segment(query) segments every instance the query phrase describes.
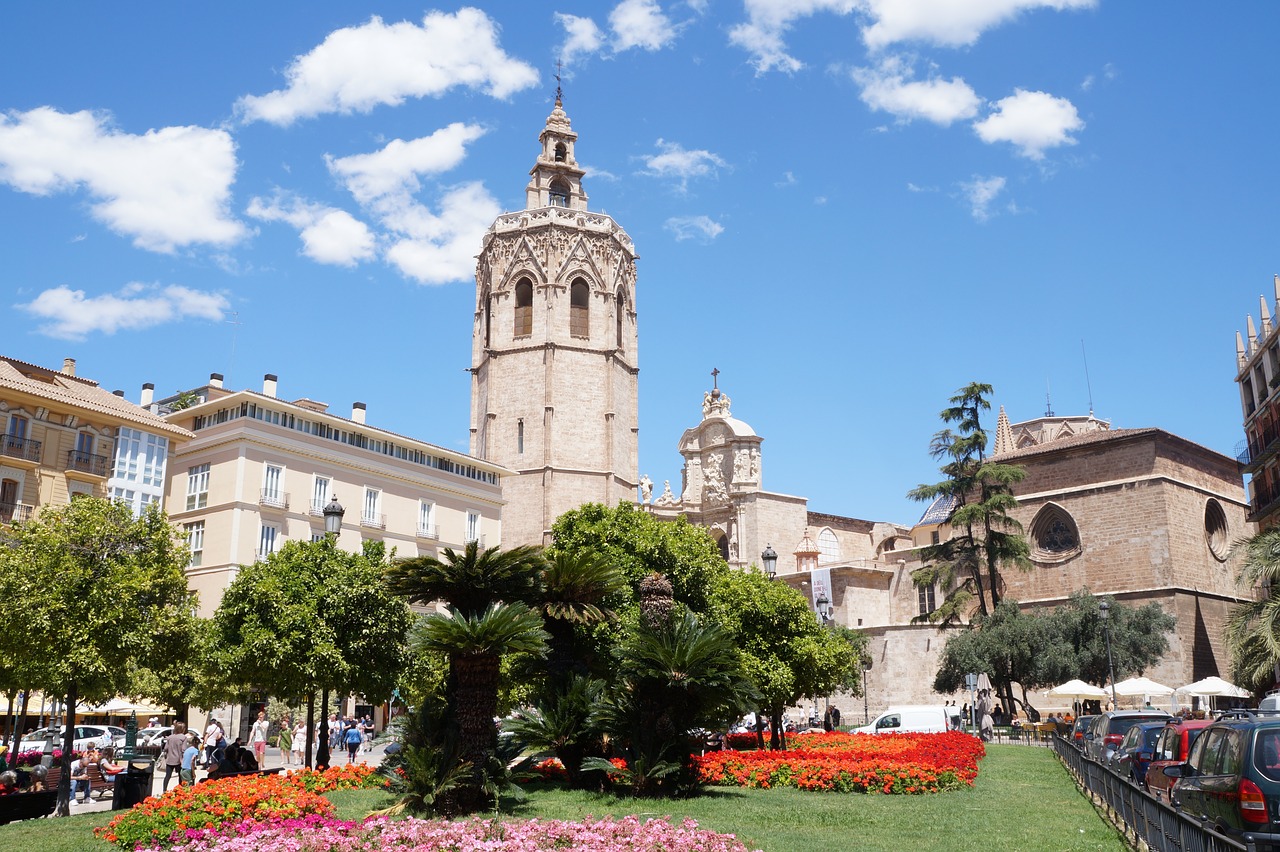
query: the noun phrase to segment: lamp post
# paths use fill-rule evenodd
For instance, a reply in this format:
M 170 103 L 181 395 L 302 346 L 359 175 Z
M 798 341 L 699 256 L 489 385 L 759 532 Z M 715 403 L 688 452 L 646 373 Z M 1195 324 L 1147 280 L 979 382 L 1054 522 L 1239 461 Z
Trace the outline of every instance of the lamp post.
M 1111 606 L 1110 601 L 1104 600 L 1100 602 L 1099 607 L 1103 626 L 1108 658 L 1108 672 L 1111 683 L 1112 701 L 1112 709 L 1116 709 L 1118 705 L 1116 697 L 1114 671 L 1109 629 L 1109 613 Z
M 316 758 L 316 767 L 328 768 L 330 758 L 328 728 L 328 703 L 329 691 L 327 687 L 322 690 L 321 717 Z M 323 509 L 326 537 L 336 546 L 337 538 L 340 533 L 345 509 L 338 501 L 335 494 Z M 314 703 L 309 701 L 308 708 L 309 715 L 314 713 Z
M 872 667 L 872 658 L 869 653 L 862 657 L 863 682 L 862 686 L 864 694 L 864 725 L 869 725 L 869 709 L 868 682 L 869 672 Z
M 817 609 L 820 622 L 824 629 L 829 629 L 832 622 L 830 600 L 826 597 L 825 592 L 820 592 L 815 604 Z M 829 720 L 830 702 L 830 696 L 828 694 L 824 696 L 824 709 L 825 711 L 824 720 Z M 815 703 L 815 714 L 816 712 L 816 701 Z
M 777 575 L 776 567 L 778 556 L 776 552 L 772 549 L 771 544 L 767 544 L 765 549 L 761 554 L 761 561 L 763 565 L 766 576 L 771 580 L 775 579 Z

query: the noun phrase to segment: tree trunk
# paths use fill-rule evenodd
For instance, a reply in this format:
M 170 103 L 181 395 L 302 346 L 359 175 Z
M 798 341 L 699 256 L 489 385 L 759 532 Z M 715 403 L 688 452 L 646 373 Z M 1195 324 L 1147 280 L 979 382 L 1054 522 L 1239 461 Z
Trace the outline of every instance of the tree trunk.
M 496 749 L 497 732 L 494 722 L 500 671 L 498 654 L 481 653 L 451 656 L 451 665 L 455 694 L 456 722 L 458 729 L 461 758 L 472 763 L 467 782 L 460 786 L 456 800 L 459 809 L 464 812 L 476 812 L 491 807 L 492 798 L 484 789 L 489 762 Z
M 61 768 L 58 787 L 55 815 L 63 817 L 70 815 L 71 780 L 71 768 L 75 729 L 75 712 L 78 699 L 78 685 L 73 681 L 69 686 L 66 698 L 65 724 L 63 740 L 63 752 L 60 764 Z
M 764 716 L 763 710 L 757 709 L 755 712 L 755 731 L 757 739 L 757 749 L 763 751 L 765 747 L 763 734 Z
M 783 706 L 779 704 L 771 708 L 772 724 L 771 747 L 776 750 L 781 750 L 785 751 L 787 748 Z
M 307 740 L 305 746 L 305 765 L 309 768 L 313 768 L 313 746 L 315 742 L 315 706 L 314 701 L 315 697 L 314 692 L 307 694 L 306 698 L 307 704 L 307 713 L 306 732 Z

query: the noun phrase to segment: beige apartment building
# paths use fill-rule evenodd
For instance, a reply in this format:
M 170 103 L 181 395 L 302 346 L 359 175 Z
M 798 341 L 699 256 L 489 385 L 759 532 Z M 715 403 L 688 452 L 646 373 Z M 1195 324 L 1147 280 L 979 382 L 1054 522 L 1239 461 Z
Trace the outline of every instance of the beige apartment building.
M 303 398 L 290 401 L 277 397 L 278 377 L 267 374 L 261 391 L 229 391 L 215 372 L 206 386 L 154 403 L 145 387 L 142 402 L 160 412 L 170 423 L 195 435 L 175 456 L 167 501 L 170 519 L 188 532 L 192 555 L 187 577 L 200 598 L 200 615 L 211 615 L 240 566 L 265 558 L 288 540 L 316 540 L 324 534 L 323 507 L 335 496 L 345 510 L 338 546 L 357 552 L 365 540 L 378 540 L 400 557 L 436 554 L 444 547 L 459 549 L 472 539 L 490 547 L 502 543 L 502 479 L 511 472 L 498 465 L 366 424 L 366 405 L 355 402 L 348 417 L 331 413 L 326 404 Z
M 59 370 L 0 356 L 0 525 L 30 519 L 42 505 L 64 505 L 79 494 L 127 501 L 137 514 L 145 504 L 163 502 L 169 458 L 175 447 L 192 438 L 193 434 L 124 399 L 122 392 L 111 393 L 89 379 L 76 375 L 76 360 L 67 357 Z

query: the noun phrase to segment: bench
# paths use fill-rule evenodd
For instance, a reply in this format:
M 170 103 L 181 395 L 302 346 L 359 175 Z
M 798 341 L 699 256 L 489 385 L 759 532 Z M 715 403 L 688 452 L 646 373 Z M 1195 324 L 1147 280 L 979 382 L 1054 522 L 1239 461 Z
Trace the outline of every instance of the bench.
M 96 765 L 88 766 L 89 785 L 89 795 L 93 796 L 96 791 L 100 801 L 103 793 L 114 793 L 114 782 L 105 779 Z M 48 773 L 45 783 L 48 790 L 56 791 L 60 780 L 61 768 L 58 764 L 48 767 Z
M 23 793 L 16 793 L 0 797 L 0 825 L 22 820 L 47 817 L 52 813 L 56 805 L 57 793 L 56 788 L 47 790 Z

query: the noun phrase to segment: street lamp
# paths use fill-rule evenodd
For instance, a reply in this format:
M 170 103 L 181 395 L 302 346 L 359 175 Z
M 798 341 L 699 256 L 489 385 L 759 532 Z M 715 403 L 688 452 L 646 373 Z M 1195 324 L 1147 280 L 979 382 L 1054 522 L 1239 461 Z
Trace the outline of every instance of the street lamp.
M 316 766 L 328 768 L 330 759 L 328 728 L 328 705 L 329 691 L 327 687 L 322 690 L 321 719 L 316 756 Z M 345 509 L 338 501 L 335 494 L 323 509 L 326 537 L 336 546 L 337 537 L 340 533 Z M 314 701 L 308 701 L 309 729 L 314 730 Z M 311 744 L 307 743 L 307 750 L 310 751 Z
M 761 554 L 761 560 L 767 577 L 771 580 L 775 579 L 777 574 L 776 567 L 778 556 L 776 552 L 772 549 L 771 544 L 767 544 L 765 549 Z
M 869 653 L 862 656 L 863 681 L 862 686 L 864 694 L 864 725 L 869 725 L 868 675 L 873 663 L 872 658 Z
M 827 608 L 831 605 L 831 601 L 827 600 L 827 592 L 818 592 L 818 599 L 812 603 L 818 608 L 818 620 L 822 622 L 823 627 L 827 627 L 827 622 L 831 620 L 831 615 L 827 612 Z
M 1109 629 L 1109 613 L 1111 606 L 1110 601 L 1102 600 L 1099 605 L 1106 643 L 1108 659 L 1108 672 L 1111 683 L 1112 699 L 1112 708 L 1116 709 L 1118 705 L 1116 697 L 1114 671 Z

